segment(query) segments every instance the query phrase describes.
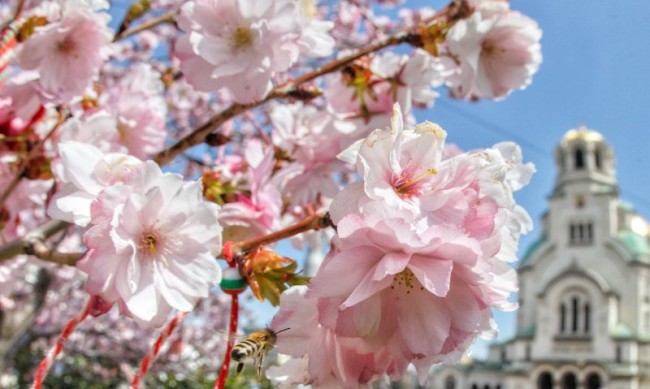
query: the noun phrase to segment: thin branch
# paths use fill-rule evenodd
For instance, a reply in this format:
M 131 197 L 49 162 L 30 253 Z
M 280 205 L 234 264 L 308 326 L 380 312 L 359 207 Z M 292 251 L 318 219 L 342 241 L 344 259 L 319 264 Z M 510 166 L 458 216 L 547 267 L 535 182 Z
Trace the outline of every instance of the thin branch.
M 354 54 L 335 60 L 331 61 L 323 66 L 275 88 L 263 99 L 247 104 L 234 103 L 224 110 L 211 118 L 188 135 L 167 149 L 157 154 L 153 157 L 154 161 L 161 165 L 171 162 L 177 156 L 187 149 L 203 142 L 208 134 L 229 120 L 248 110 L 255 108 L 275 99 L 288 97 L 295 93 L 301 85 L 329 73 L 334 72 L 357 59 L 366 55 L 384 48 L 406 42 L 412 37 L 411 32 L 403 32 L 394 35 L 378 43 L 361 50 Z
M 79 260 L 83 257 L 84 253 L 65 253 L 59 252 L 49 249 L 47 245 L 41 240 L 34 240 L 27 245 L 25 250 L 28 255 L 33 255 L 42 260 L 59 264 L 74 266 L 78 260 Z
M 70 224 L 60 220 L 51 220 L 40 226 L 23 237 L 14 240 L 0 247 L 0 263 L 21 254 L 34 253 L 38 252 L 44 254 L 44 258 L 41 259 L 52 257 L 52 261 L 59 263 L 61 263 L 58 259 L 65 260 L 53 253 L 47 253 L 37 246 L 36 251 L 33 246 L 37 242 L 43 242 L 55 234 L 68 228 Z
M 53 136 L 57 128 L 61 126 L 66 119 L 66 115 L 59 110 L 59 117 L 51 130 L 41 139 L 36 142 L 29 153 L 24 158 L 20 163 L 19 167 L 16 174 L 12 179 L 12 180 L 6 188 L 0 195 L 0 207 L 1 209 L 7 199 L 16 188 L 21 180 L 27 173 L 29 164 L 41 150 L 46 141 Z
M 63 253 L 52 250 L 44 243 L 48 238 L 70 226 L 67 222 L 56 220 L 51 220 L 25 236 L 0 247 L 0 263 L 21 254 L 33 255 L 45 261 L 73 266 L 84 256 L 86 252 Z M 234 243 L 231 249 L 234 257 L 239 257 L 260 246 L 267 245 L 296 235 L 303 232 L 330 227 L 335 227 L 331 220 L 329 213 L 325 212 L 307 218 L 302 221 L 281 230 L 260 237 Z
M 232 257 L 236 258 L 241 256 L 260 246 L 267 245 L 296 235 L 300 233 L 313 230 L 316 231 L 328 227 L 335 227 L 328 212 L 324 212 L 306 218 L 302 221 L 286 228 L 260 237 L 238 242 L 232 245 L 231 249 Z
M 125 38 L 151 28 L 164 23 L 173 23 L 179 11 L 177 8 L 166 13 L 154 18 L 150 19 L 139 24 L 134 27 L 121 32 L 116 35 L 113 40 L 115 42 Z

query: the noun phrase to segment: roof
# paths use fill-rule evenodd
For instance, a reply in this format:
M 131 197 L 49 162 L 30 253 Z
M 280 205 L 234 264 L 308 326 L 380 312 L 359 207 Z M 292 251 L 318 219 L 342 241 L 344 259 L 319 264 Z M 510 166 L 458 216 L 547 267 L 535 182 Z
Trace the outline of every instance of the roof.
M 647 238 L 634 232 L 630 230 L 622 230 L 617 233 L 616 239 L 625 246 L 625 248 L 635 255 L 637 260 L 642 259 L 637 257 L 639 256 L 649 257 L 641 262 L 650 262 L 650 243 Z
M 528 264 L 531 260 L 533 255 L 546 240 L 544 237 L 540 237 L 534 242 L 529 246 L 521 260 L 519 265 L 520 267 Z
M 570 130 L 566 133 L 562 139 L 561 144 L 563 145 L 573 141 L 578 140 L 586 142 L 599 142 L 604 140 L 603 136 L 599 132 L 589 129 L 585 126 L 581 126 L 577 129 Z
M 619 323 L 610 331 L 610 335 L 614 338 L 619 339 L 631 339 L 635 338 L 636 334 L 635 334 L 634 330 L 627 325 L 623 323 Z

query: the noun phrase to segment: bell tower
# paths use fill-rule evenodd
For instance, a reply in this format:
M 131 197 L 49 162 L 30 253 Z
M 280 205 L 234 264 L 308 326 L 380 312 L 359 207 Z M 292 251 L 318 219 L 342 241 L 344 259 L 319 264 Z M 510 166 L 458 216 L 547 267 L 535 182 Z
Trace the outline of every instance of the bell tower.
M 558 174 L 555 185 L 554 192 L 562 192 L 569 187 L 575 187 L 580 191 L 595 189 L 601 192 L 607 189 L 617 193 L 617 185 L 614 161 L 614 153 L 610 145 L 606 142 L 600 133 L 582 126 L 566 133 L 555 151 L 555 157 L 558 170 Z

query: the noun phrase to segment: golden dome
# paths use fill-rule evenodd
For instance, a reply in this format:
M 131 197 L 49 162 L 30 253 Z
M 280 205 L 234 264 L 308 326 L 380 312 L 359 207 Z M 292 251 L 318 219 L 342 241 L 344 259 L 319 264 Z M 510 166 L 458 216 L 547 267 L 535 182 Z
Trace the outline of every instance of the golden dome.
M 576 140 L 581 140 L 584 142 L 599 142 L 604 140 L 603 136 L 599 132 L 589 129 L 583 125 L 578 128 L 570 130 L 565 134 L 561 142 L 563 144 L 567 144 Z

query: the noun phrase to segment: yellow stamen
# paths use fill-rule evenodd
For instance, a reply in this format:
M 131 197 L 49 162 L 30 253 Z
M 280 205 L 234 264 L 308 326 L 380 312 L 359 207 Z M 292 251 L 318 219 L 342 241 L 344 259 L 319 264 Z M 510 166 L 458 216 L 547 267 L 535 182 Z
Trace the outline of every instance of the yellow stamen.
M 398 184 L 395 188 L 396 191 L 401 194 L 408 194 L 411 189 L 419 182 L 433 175 L 437 174 L 437 170 L 435 168 L 431 168 L 426 170 L 421 174 L 411 179 L 407 179 L 402 183 Z
M 252 46 L 253 40 L 253 35 L 251 29 L 246 27 L 237 27 L 234 32 L 232 36 L 232 41 L 234 48 L 239 49 L 244 49 Z
M 157 237 L 150 233 L 143 236 L 142 239 L 141 243 L 143 248 L 145 249 L 149 249 L 150 253 L 155 255 L 156 253 L 156 249 Z

